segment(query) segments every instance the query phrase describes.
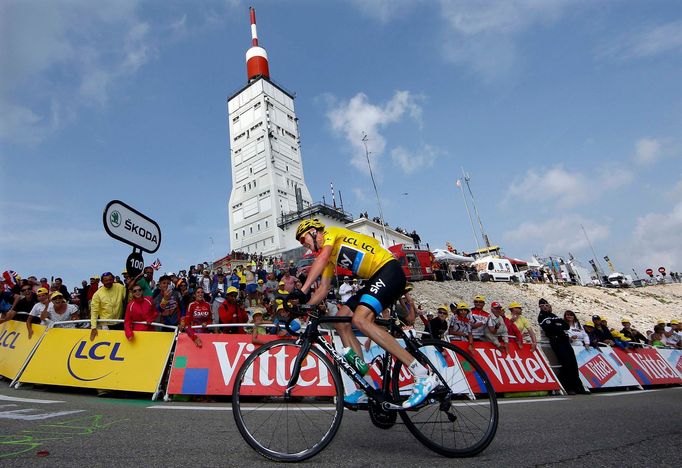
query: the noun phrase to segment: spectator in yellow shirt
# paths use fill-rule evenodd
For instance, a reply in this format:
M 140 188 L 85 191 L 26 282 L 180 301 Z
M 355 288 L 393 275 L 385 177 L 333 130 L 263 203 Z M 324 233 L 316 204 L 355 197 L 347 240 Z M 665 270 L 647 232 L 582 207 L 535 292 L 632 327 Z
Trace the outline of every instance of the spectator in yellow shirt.
M 114 275 L 110 272 L 106 272 L 101 275 L 102 285 L 93 296 L 90 307 L 91 311 L 91 327 L 90 340 L 92 341 L 97 335 L 98 319 L 122 319 L 123 304 L 126 293 L 126 288 L 122 284 L 114 282 Z M 106 330 L 113 327 L 122 329 L 122 324 L 100 322 L 100 327 Z
M 511 302 L 508 307 L 510 311 L 511 315 L 511 320 L 516 326 L 522 334 L 528 334 L 531 340 L 532 345 L 531 348 L 531 352 L 535 351 L 537 347 L 537 339 L 535 334 L 528 319 L 522 316 L 522 305 L 517 302 Z

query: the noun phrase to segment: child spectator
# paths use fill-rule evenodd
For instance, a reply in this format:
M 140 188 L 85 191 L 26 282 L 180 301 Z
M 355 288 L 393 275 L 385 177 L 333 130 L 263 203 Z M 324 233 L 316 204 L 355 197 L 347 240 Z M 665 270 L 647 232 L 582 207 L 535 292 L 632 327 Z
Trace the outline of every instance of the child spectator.
M 262 345 L 268 342 L 262 338 L 267 334 L 267 330 L 263 325 L 265 322 L 263 316 L 263 312 L 260 310 L 254 310 L 252 317 L 252 321 L 254 325 L 252 331 L 252 343 Z

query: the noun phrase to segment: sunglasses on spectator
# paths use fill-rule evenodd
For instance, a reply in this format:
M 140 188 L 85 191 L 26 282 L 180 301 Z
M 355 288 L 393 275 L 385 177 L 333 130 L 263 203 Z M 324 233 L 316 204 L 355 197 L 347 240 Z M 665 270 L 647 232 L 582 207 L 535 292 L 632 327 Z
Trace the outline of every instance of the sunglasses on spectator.
M 133 294 L 134 293 L 138 292 L 142 292 L 142 289 L 140 288 L 136 288 L 132 289 Z
M 440 312 L 439 310 L 438 315 L 447 315 L 447 312 L 441 311 Z
M 31 288 L 25 288 L 20 291 L 24 292 L 28 292 L 31 291 Z

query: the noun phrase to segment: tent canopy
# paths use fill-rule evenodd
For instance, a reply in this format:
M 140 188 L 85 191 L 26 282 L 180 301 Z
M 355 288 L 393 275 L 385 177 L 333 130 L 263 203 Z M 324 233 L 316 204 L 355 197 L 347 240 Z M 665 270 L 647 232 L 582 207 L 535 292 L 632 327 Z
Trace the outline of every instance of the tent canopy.
M 455 254 L 447 250 L 441 249 L 434 249 L 432 252 L 434 256 L 437 261 L 450 263 L 457 264 L 470 264 L 474 259 L 471 257 L 464 256 Z

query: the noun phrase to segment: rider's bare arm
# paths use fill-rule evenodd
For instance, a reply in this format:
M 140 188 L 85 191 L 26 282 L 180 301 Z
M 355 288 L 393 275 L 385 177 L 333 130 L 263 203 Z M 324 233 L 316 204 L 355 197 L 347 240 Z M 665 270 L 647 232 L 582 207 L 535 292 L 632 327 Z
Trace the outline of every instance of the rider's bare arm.
M 302 288 L 302 292 L 308 292 L 310 289 L 313 283 L 322 273 L 329 262 L 333 246 L 328 245 L 323 247 L 311 266 L 305 283 Z M 316 291 L 314 298 L 318 295 L 318 291 Z M 327 290 L 325 294 L 329 291 Z
M 308 303 L 312 305 L 316 305 L 322 302 L 326 297 L 331 287 L 331 278 L 322 277 L 320 284 L 313 295 Z

